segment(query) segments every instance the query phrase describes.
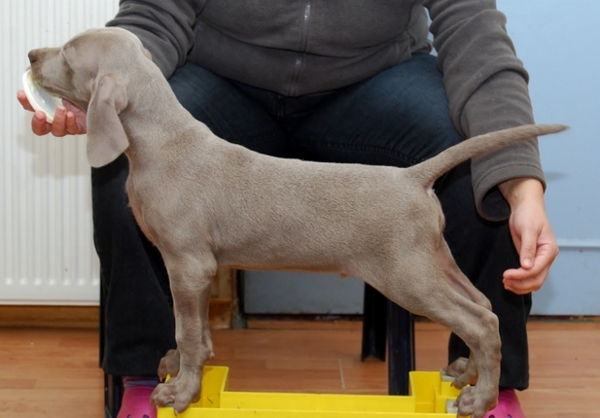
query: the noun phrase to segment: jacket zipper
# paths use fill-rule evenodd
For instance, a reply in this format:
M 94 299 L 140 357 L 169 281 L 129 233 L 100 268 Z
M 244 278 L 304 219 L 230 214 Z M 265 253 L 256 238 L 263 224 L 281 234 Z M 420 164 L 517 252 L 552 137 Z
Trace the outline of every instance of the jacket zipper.
M 305 5 L 304 10 L 302 27 L 301 40 L 300 51 L 297 53 L 295 62 L 293 75 L 289 93 L 290 96 L 295 96 L 297 89 L 297 84 L 303 62 L 304 55 L 306 51 L 308 39 L 309 25 L 310 22 L 311 4 L 310 0 L 308 0 Z

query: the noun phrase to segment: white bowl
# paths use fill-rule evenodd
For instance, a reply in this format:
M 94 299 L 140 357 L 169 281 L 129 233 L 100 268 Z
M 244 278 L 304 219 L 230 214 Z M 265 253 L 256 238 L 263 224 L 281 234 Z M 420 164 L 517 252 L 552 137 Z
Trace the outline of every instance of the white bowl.
M 63 103 L 62 98 L 52 95 L 41 87 L 37 83 L 33 78 L 31 70 L 27 70 L 23 75 L 23 87 L 28 100 L 34 109 L 43 111 L 46 115 L 48 123 L 52 123 L 57 107 Z

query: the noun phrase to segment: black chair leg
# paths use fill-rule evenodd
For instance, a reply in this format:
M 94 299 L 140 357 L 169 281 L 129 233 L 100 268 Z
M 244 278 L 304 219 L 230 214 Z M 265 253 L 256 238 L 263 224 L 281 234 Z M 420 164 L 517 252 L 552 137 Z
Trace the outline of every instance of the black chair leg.
M 392 302 L 388 301 L 388 346 L 389 351 L 388 372 L 388 391 L 390 395 L 408 395 L 410 390 L 409 383 L 409 372 L 415 369 L 414 319 L 412 314 L 406 310 Z
M 105 418 L 116 418 L 119 411 L 121 405 L 121 401 L 123 390 L 121 377 L 109 375 L 105 373 L 104 376 L 104 388 Z
M 365 282 L 365 288 L 363 310 L 363 326 L 361 360 L 364 360 L 370 356 L 374 356 L 382 361 L 386 360 L 386 339 L 389 354 L 388 367 L 388 394 L 393 395 L 409 395 L 409 372 L 415 369 L 414 319 L 412 314 L 389 300 Z
M 387 323 L 387 307 L 386 298 L 379 292 L 369 285 L 365 283 L 363 309 L 363 324 L 362 343 L 361 360 L 363 361 L 370 356 L 373 356 L 381 361 L 385 361 L 386 355 Z

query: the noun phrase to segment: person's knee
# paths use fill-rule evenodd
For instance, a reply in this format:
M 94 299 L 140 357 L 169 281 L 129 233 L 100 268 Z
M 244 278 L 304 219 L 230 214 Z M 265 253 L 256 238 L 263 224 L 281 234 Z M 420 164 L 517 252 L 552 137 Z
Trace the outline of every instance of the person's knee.
M 375 145 L 410 156 L 410 161 L 417 162 L 430 157 L 463 140 L 451 120 L 449 106 L 441 75 L 436 66 L 435 57 L 419 54 L 409 61 L 390 68 L 367 80 L 351 87 L 341 93 L 329 112 L 332 116 L 344 121 L 336 132 L 348 136 L 365 134 Z

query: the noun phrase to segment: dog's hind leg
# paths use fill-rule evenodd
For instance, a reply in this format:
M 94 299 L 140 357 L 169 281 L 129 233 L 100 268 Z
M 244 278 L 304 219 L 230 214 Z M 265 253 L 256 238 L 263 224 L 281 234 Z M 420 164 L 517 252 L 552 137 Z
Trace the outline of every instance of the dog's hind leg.
M 200 399 L 202 367 L 212 356 L 212 344 L 208 331 L 204 329 L 208 327 L 208 308 L 212 278 L 216 272 L 217 268 L 216 262 L 211 253 L 205 253 L 200 256 L 195 256 L 188 253 L 183 255 L 173 255 L 163 254 L 168 271 L 173 298 L 176 330 L 176 342 L 180 361 L 178 374 L 167 382 L 157 386 L 152 395 L 152 402 L 160 407 L 172 403 L 177 414 L 183 411 L 192 403 Z
M 490 310 L 491 310 L 491 304 L 489 300 L 482 292 L 477 289 L 460 269 L 456 263 L 445 240 L 442 240 L 436 254 L 438 262 L 448 280 L 451 287 L 460 294 L 474 302 Z
M 405 265 L 385 269 L 380 263 L 377 267 L 379 277 L 364 275 L 365 279 L 392 301 L 416 314 L 425 316 L 434 321 L 447 327 L 464 341 L 470 349 L 472 354 L 471 367 L 476 367 L 477 385 L 464 387 L 458 402 L 458 411 L 460 416 L 471 415 L 475 418 L 482 418 L 488 410 L 494 407 L 497 401 L 500 372 L 500 343 L 498 319 L 490 310 L 456 292 L 451 286 L 444 272 L 433 259 L 420 256 L 408 257 L 411 263 L 410 270 Z M 403 279 L 389 279 L 391 277 Z
M 448 280 L 450 285 L 455 291 L 487 309 L 491 310 L 492 308 L 490 301 L 484 294 L 475 287 L 457 265 L 445 240 L 443 240 L 436 253 L 439 264 Z M 446 373 L 456 378 L 453 383 L 456 387 L 461 388 L 469 384 L 474 384 L 477 379 L 477 368 L 471 355 L 468 360 L 464 358 L 459 358 L 447 367 Z

